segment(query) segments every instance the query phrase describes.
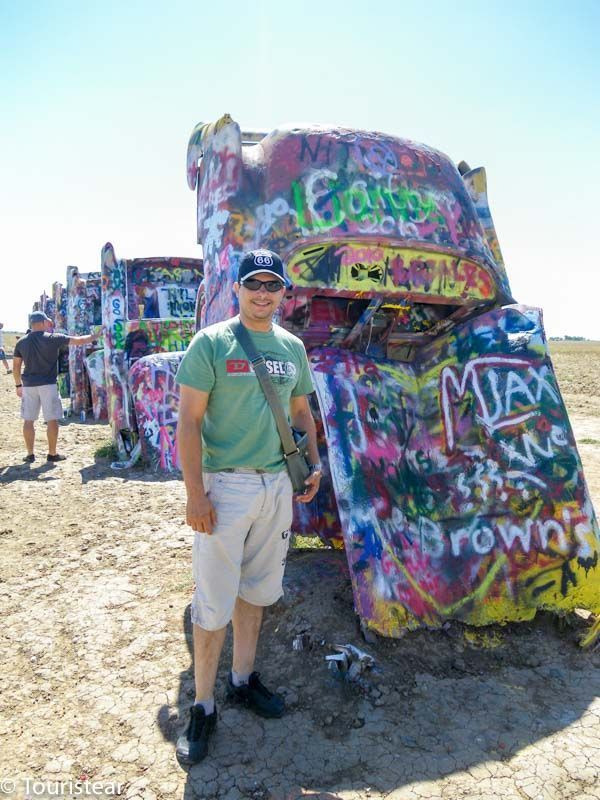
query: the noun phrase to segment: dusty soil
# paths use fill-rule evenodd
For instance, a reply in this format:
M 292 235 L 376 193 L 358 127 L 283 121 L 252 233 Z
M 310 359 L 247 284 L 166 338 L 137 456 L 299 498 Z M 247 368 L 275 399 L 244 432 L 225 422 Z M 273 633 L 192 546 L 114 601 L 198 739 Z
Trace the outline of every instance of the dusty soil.
M 182 482 L 135 469 L 124 475 L 111 471 L 107 459 L 94 454 L 109 438 L 106 426 L 67 421 L 61 426 L 60 449 L 69 455 L 65 463 L 24 465 L 16 398 L 10 377 L 0 375 L 0 601 L 2 610 L 0 795 L 30 797 L 120 792 L 126 798 L 334 798 L 441 798 L 558 800 L 600 798 L 600 651 L 581 651 L 576 640 L 587 625 L 579 616 L 560 626 L 547 614 L 530 623 L 473 633 L 455 624 L 441 632 L 409 634 L 400 641 L 363 641 L 353 613 L 350 586 L 343 553 L 299 548 L 290 554 L 285 599 L 268 612 L 260 645 L 259 668 L 267 684 L 285 691 L 290 711 L 282 720 L 262 721 L 221 701 L 231 644 L 226 647 L 218 686 L 219 724 L 208 760 L 186 772 L 175 763 L 174 741 L 185 725 L 193 690 L 189 610 L 191 533 L 182 522 L 184 494 Z M 569 346 L 553 345 L 555 363 L 597 510 L 600 506 L 600 346 Z M 328 671 L 325 660 L 335 643 L 350 642 L 374 655 L 376 667 L 353 685 Z M 291 644 L 300 635 L 306 647 L 296 651 Z M 41 439 L 36 452 L 46 454 Z

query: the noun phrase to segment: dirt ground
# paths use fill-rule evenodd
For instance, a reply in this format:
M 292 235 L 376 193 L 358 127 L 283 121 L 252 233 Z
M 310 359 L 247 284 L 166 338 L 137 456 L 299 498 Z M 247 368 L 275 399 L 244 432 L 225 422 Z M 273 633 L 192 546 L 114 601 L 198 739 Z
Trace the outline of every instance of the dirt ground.
M 587 625 L 579 616 L 561 626 L 549 615 L 540 615 L 533 623 L 494 628 L 475 634 L 453 624 L 443 631 L 408 634 L 401 640 L 363 641 L 356 622 L 344 554 L 332 551 L 297 549 L 289 556 L 285 599 L 268 611 L 261 641 L 258 666 L 266 683 L 285 691 L 290 712 L 281 720 L 263 721 L 222 701 L 230 645 L 228 641 L 217 690 L 220 723 L 207 760 L 186 772 L 175 762 L 174 742 L 185 725 L 193 691 L 189 610 L 192 532 L 183 524 L 184 492 L 181 481 L 137 469 L 117 474 L 96 451 L 110 439 L 106 426 L 69 420 L 60 426 L 60 449 L 69 456 L 65 463 L 23 465 L 18 405 L 10 376 L 0 378 L 0 599 L 3 621 L 0 660 L 0 797 L 113 796 L 144 798 L 294 799 L 301 797 L 353 800 L 358 798 L 508 800 L 559 800 L 600 798 L 600 651 L 582 651 L 575 642 Z M 600 510 L 600 345 L 553 345 L 555 364 L 569 410 L 596 510 Z M 335 643 L 353 643 L 375 657 L 375 668 L 353 685 L 328 671 L 325 659 Z M 305 647 L 296 651 L 291 644 L 300 635 Z M 46 453 L 41 440 L 36 452 Z

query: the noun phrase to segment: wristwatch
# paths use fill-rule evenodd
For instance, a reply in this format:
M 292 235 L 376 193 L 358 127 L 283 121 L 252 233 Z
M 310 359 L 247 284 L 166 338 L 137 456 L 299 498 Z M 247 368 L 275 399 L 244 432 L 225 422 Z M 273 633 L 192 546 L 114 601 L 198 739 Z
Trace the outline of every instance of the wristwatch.
M 310 469 L 311 473 L 311 474 L 315 472 L 320 472 L 322 471 L 322 467 L 320 463 L 313 463 L 315 464 L 310 464 L 308 465 Z

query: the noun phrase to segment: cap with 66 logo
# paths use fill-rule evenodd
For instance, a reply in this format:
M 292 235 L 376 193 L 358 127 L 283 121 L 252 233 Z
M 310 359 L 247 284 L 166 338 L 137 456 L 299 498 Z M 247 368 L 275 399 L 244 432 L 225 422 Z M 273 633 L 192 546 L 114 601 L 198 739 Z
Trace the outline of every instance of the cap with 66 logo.
M 272 251 L 263 249 L 257 249 L 245 253 L 240 260 L 238 272 L 238 280 L 240 283 L 244 280 L 260 273 L 269 273 L 280 279 L 285 284 L 286 280 L 283 263 L 280 257 Z
M 265 250 L 254 251 L 254 264 L 257 266 L 264 266 L 269 267 L 273 265 L 273 258 L 270 252 Z

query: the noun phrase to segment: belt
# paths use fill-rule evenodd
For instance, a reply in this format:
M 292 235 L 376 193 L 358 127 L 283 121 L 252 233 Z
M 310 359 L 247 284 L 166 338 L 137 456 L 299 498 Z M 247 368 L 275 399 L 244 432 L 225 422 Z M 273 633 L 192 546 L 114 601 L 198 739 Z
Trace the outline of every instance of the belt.
M 236 468 L 226 468 L 220 471 L 230 473 L 255 474 L 263 474 L 267 472 L 266 470 L 262 469 L 237 468 Z

